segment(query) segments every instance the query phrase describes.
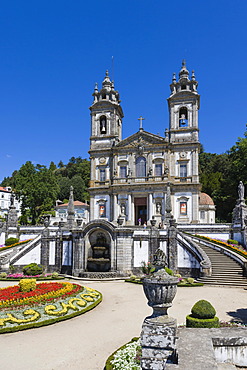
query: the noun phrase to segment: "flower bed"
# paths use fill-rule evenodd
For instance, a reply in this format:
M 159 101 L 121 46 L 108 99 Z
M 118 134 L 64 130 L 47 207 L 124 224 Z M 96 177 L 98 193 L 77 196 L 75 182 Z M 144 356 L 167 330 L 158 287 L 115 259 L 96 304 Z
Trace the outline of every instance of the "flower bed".
M 105 367 L 105 370 L 127 370 L 131 369 L 133 370 L 137 370 L 141 369 L 140 364 L 141 349 L 140 344 L 140 339 L 135 337 L 128 343 L 124 345 L 118 349 L 107 359 Z
M 22 273 L 15 273 L 11 274 L 0 273 L 0 281 L 19 281 L 20 279 L 27 278 L 34 278 L 37 280 L 57 280 L 64 279 L 64 277 L 59 275 L 58 273 L 51 273 L 36 275 L 25 275 Z M 1 276 L 4 274 L 5 274 L 5 277 Z
M 226 242 L 217 239 L 213 239 L 209 237 L 198 235 L 196 234 L 195 236 L 198 238 L 214 243 L 224 247 L 230 250 L 235 252 L 244 257 L 247 258 L 247 251 L 242 248 L 241 246 L 237 247 L 236 246 L 235 244 L 230 244 Z
M 14 286 L 0 289 L 0 333 L 12 332 L 50 324 L 79 315 L 93 308 L 102 301 L 102 294 L 90 288 L 67 282 L 63 283 L 41 283 L 37 285 L 35 290 L 28 292 L 19 292 L 19 286 Z
M 8 246 L 2 245 L 0 245 L 0 252 L 2 251 L 13 247 L 22 245 L 27 243 L 31 241 L 32 240 L 34 239 L 26 239 L 28 240 L 24 240 L 13 244 Z

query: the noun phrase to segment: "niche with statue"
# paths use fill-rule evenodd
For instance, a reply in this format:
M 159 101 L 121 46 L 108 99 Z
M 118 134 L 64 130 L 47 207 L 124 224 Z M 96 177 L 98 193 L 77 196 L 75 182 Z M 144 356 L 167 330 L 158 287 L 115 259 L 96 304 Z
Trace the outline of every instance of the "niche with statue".
M 87 261 L 87 271 L 92 272 L 105 272 L 109 271 L 111 266 L 110 259 L 110 237 L 103 232 L 97 232 L 90 235 L 90 244 L 89 255 Z

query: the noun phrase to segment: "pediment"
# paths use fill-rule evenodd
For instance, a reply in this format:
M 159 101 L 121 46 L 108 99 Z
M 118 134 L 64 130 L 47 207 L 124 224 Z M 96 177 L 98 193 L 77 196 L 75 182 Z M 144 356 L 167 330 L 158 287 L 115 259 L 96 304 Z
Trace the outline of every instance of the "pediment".
M 165 140 L 164 138 L 157 135 L 155 135 L 145 131 L 138 131 L 138 132 L 126 138 L 120 142 L 116 145 L 116 148 L 137 148 L 135 149 L 150 147 L 156 145 L 163 145 L 165 144 Z

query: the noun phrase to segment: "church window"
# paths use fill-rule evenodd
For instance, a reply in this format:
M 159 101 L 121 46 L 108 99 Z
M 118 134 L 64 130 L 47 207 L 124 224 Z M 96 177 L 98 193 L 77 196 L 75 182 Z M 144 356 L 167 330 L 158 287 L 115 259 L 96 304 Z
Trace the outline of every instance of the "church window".
M 99 217 L 105 217 L 106 215 L 106 213 L 105 204 L 99 204 Z
M 205 218 L 205 211 L 201 211 L 200 214 L 201 212 L 201 219 L 204 220 Z
M 106 134 L 107 130 L 106 123 L 107 125 L 106 115 L 105 117 L 104 115 L 100 117 L 100 133 L 102 134 Z
M 182 107 L 179 111 L 179 127 L 187 127 L 188 125 L 188 112 L 186 107 Z
M 162 164 L 155 164 L 155 176 L 162 176 Z
M 138 157 L 136 161 L 136 177 L 146 177 L 146 159 L 143 157 Z
M 127 166 L 120 166 L 120 178 L 126 178 L 127 176 Z
M 187 215 L 187 202 L 180 202 L 180 214 L 183 215 Z
M 102 99 L 106 99 L 106 94 L 102 94 Z
M 187 173 L 187 165 L 185 164 L 180 164 L 180 180 L 182 181 L 186 181 Z
M 100 181 L 105 181 L 106 179 L 106 173 L 105 169 L 100 169 Z
M 181 90 L 186 90 L 186 85 L 181 85 Z

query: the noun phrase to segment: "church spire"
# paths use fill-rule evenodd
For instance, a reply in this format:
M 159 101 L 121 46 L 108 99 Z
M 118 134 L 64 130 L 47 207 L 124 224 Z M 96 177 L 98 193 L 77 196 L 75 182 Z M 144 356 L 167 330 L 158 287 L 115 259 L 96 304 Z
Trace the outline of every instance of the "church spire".
M 183 79 L 187 79 L 188 81 L 189 72 L 186 67 L 186 61 L 187 60 L 183 59 L 182 64 L 181 71 L 180 69 L 179 76 L 179 80 Z

